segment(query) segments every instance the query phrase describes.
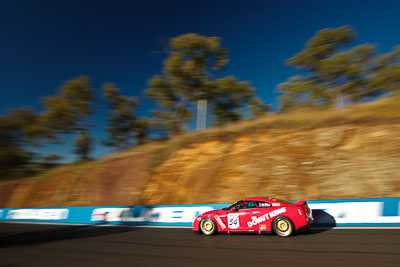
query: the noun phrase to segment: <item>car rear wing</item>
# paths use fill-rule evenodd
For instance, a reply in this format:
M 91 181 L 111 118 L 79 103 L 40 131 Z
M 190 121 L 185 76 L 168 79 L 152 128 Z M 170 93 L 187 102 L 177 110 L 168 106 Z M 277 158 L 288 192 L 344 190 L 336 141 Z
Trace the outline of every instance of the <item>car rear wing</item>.
M 305 202 L 307 201 L 301 200 L 300 200 L 295 203 L 293 204 L 297 206 L 302 206 L 308 203 Z

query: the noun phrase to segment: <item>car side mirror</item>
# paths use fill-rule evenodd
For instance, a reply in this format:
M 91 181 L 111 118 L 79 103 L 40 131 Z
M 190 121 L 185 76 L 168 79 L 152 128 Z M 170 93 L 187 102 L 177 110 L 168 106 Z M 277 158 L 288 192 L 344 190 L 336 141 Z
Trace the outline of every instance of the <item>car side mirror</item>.
M 237 212 L 238 210 L 238 208 L 234 206 L 233 208 L 232 206 L 232 211 Z

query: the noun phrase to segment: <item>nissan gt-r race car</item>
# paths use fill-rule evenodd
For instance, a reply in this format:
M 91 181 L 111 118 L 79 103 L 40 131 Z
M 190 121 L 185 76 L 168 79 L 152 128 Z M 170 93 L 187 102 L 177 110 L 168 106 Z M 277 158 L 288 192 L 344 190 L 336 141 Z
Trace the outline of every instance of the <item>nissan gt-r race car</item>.
M 226 233 L 245 231 L 256 231 L 260 234 L 263 232 L 273 232 L 280 236 L 286 237 L 300 231 L 308 229 L 313 221 L 312 212 L 305 201 L 299 201 L 295 203 L 289 202 L 282 200 L 266 197 L 257 197 L 255 198 L 247 198 L 240 200 L 228 207 L 203 213 L 196 218 L 193 224 L 193 230 L 208 235 L 216 234 L 218 232 L 228 232 Z

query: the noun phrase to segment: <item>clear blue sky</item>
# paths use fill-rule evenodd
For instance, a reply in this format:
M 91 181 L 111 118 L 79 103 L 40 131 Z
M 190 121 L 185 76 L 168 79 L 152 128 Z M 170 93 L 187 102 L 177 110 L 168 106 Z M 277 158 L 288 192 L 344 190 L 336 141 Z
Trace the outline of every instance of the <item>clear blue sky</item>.
M 114 82 L 121 88 L 123 94 L 140 96 L 151 76 L 160 72 L 162 60 L 166 57 L 163 52 L 169 38 L 191 32 L 209 36 L 218 36 L 222 38 L 222 45 L 230 51 L 230 62 L 225 73 L 251 82 L 257 89 L 258 95 L 266 102 L 277 106 L 276 86 L 298 71 L 284 65 L 284 61 L 302 49 L 306 41 L 322 28 L 349 25 L 359 34 L 356 43 L 372 43 L 377 45 L 380 52 L 386 52 L 400 43 L 400 1 L 361 1 L 297 1 L 263 1 L 259 0 L 239 1 L 208 0 L 196 1 L 150 1 L 78 1 L 74 0 L 44 1 L 39 0 L 25 1 L 1 1 L 0 11 L 0 114 L 4 114 L 7 109 L 33 105 L 37 111 L 41 110 L 40 101 L 42 97 L 55 94 L 61 82 L 85 74 L 92 78 L 93 86 L 99 89 L 103 82 Z M 62 154 L 68 160 L 73 160 L 71 143 L 60 145 L 45 146 L 40 150 L 44 153 Z M 92 133 L 100 140 L 105 138 L 102 128 L 104 124 L 104 109 L 91 119 L 97 124 Z M 140 115 L 146 116 L 149 108 L 154 108 L 154 103 L 142 97 Z M 98 145 L 92 155 L 98 156 L 111 151 Z

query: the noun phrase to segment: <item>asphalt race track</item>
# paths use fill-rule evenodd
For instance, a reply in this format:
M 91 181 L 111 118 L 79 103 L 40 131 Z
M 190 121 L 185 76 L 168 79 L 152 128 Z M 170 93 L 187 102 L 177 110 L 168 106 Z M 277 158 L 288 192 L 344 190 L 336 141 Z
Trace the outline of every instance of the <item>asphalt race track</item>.
M 32 224 L 0 223 L 0 266 L 146 266 L 290 266 L 400 266 L 400 229 L 383 230 L 315 229 L 308 234 L 302 234 L 288 238 L 284 238 L 273 235 L 239 234 L 208 236 L 199 235 L 194 233 L 189 229 L 143 228 L 107 226 L 105 227 L 93 226 L 45 225 Z

